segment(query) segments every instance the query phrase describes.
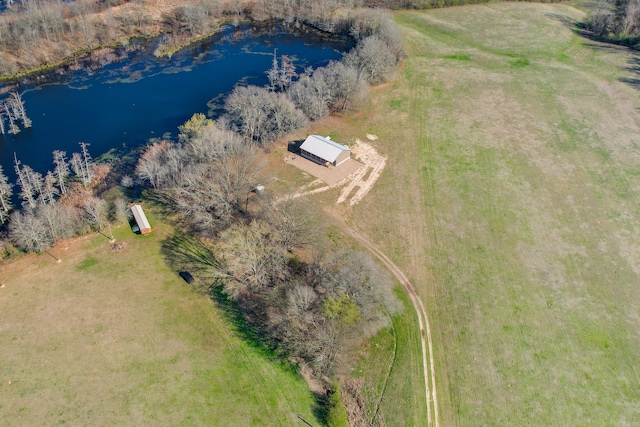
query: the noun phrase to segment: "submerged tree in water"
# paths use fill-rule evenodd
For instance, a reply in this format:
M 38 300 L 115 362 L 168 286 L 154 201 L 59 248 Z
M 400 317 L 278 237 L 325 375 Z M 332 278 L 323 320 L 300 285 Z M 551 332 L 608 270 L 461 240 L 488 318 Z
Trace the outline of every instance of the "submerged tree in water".
M 42 190 L 43 184 L 43 179 L 41 174 L 35 171 L 27 165 L 23 165 L 17 158 L 14 152 L 14 166 L 17 177 L 18 177 L 17 182 L 21 189 L 20 196 L 23 200 L 23 205 L 29 208 L 35 208 L 36 206 L 38 197 Z
M 9 104 L 6 103 L 2 104 L 1 109 L 3 109 L 5 114 L 8 121 L 8 128 L 7 133 L 12 134 L 16 134 L 20 132 L 20 128 L 17 126 L 14 114 L 12 109 L 11 109 Z
M 25 107 L 21 95 L 17 92 L 12 92 L 11 97 L 9 101 L 14 117 L 22 122 L 24 128 L 29 128 L 33 125 L 31 119 L 27 116 Z
M 69 175 L 70 170 L 69 165 L 66 158 L 66 151 L 56 150 L 53 153 L 53 161 L 55 166 L 53 174 L 56 180 L 59 189 L 61 194 L 65 194 L 67 190 L 66 184 L 66 180 Z
M 0 109 L 0 135 L 4 135 L 6 133 L 4 121 L 5 119 L 5 115 L 1 107 Z
M 27 116 L 25 107 L 21 95 L 16 92 L 12 92 L 9 98 L 0 104 L 0 134 L 16 134 L 20 132 L 20 128 L 17 123 L 21 121 L 23 128 L 29 128 L 33 125 L 31 119 Z
M 75 174 L 80 180 L 85 187 L 91 183 L 93 179 L 93 162 L 87 148 L 89 144 L 88 143 L 80 142 L 81 149 L 81 153 L 73 153 L 71 160 L 71 165 Z

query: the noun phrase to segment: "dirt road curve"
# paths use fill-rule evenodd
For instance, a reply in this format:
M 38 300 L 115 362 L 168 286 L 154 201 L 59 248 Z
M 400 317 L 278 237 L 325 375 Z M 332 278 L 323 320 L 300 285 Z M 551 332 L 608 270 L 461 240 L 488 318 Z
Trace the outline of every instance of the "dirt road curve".
M 421 339 L 423 359 L 423 366 L 426 396 L 427 412 L 427 423 L 429 427 L 439 427 L 439 423 L 434 361 L 433 354 L 431 333 L 426 311 L 422 302 L 413 285 L 399 267 L 395 264 L 371 242 L 359 233 L 350 227 L 334 214 L 326 211 L 333 218 L 336 225 L 344 232 L 358 241 L 383 262 L 399 281 L 409 296 L 416 312 L 418 317 L 421 334 Z

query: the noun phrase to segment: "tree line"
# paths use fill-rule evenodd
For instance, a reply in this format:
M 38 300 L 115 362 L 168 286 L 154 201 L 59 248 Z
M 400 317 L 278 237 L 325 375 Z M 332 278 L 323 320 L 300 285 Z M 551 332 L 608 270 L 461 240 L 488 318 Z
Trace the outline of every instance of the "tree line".
M 640 42 L 640 0 L 617 0 L 612 2 L 607 2 L 603 1 L 599 2 L 584 24 L 585 28 L 591 31 L 597 36 L 611 42 L 621 43 L 633 47 L 637 48 Z
M 227 97 L 224 106 L 225 113 L 216 121 L 219 127 L 234 131 L 259 146 L 264 146 L 295 130 L 305 127 L 309 121 L 319 120 L 333 113 L 345 111 L 367 97 L 369 85 L 383 83 L 394 70 L 402 54 L 402 37 L 390 13 L 378 10 L 363 10 L 351 16 L 349 32 L 357 43 L 340 61 L 332 61 L 326 66 L 315 69 L 309 68 L 298 74 L 289 57 L 282 55 L 279 60 L 275 52 L 271 69 L 266 72 L 269 82 L 266 88 L 254 86 L 238 87 Z
M 224 21 L 244 19 L 259 21 L 279 19 L 296 25 L 306 24 L 334 34 L 347 35 L 352 25 L 352 21 L 358 19 L 358 8 L 365 4 L 360 0 L 326 0 L 319 2 L 304 0 L 293 2 L 289 0 L 230 1 L 216 0 L 189 0 L 170 6 L 166 0 L 150 0 L 131 2 L 124 0 L 75 0 L 71 2 L 60 0 L 25 0 L 12 5 L 10 9 L 0 14 L 0 75 L 10 76 L 22 71 L 61 61 L 75 53 L 110 45 L 119 44 L 133 36 L 164 35 L 162 45 L 159 49 L 159 55 L 203 35 L 211 34 Z M 166 11 L 159 15 L 158 10 Z
M 358 43 L 342 59 L 316 69 L 307 69 L 298 74 L 290 58 L 274 54 L 271 68 L 267 71 L 268 87 L 238 86 L 224 101 L 224 112 L 215 122 L 198 113 L 181 127 L 177 140 L 157 140 L 145 148 L 137 164 L 136 175 L 150 187 L 155 197 L 173 212 L 178 212 L 191 231 L 209 243 L 210 252 L 198 263 L 210 278 L 208 292 L 218 289 L 237 306 L 246 321 L 265 344 L 296 363 L 311 367 L 317 377 L 323 379 L 328 389 L 337 386 L 330 380 L 338 356 L 366 336 L 375 333 L 388 324 L 389 316 L 400 307 L 391 290 L 391 279 L 368 255 L 344 249 L 331 249 L 316 245 L 323 233 L 321 222 L 311 206 L 300 199 L 271 200 L 267 197 L 255 197 L 250 209 L 249 201 L 261 176 L 263 166 L 259 160 L 259 151 L 284 135 L 335 112 L 340 112 L 350 108 L 366 96 L 369 84 L 381 83 L 390 75 L 402 54 L 402 40 L 390 14 L 379 11 L 365 11 L 354 20 L 350 31 Z M 349 417 L 362 416 L 362 412 L 350 411 Z M 346 387 L 345 392 L 357 393 L 357 389 Z
M 368 255 L 344 249 L 331 251 L 316 242 L 322 242 L 323 226 L 313 207 L 301 199 L 288 197 L 278 201 L 254 194 L 255 188 L 261 177 L 262 165 L 258 160 L 259 144 L 248 137 L 220 127 L 202 114 L 195 114 L 183 127 L 176 141 L 161 140 L 149 145 L 141 156 L 136 169 L 137 176 L 146 182 L 155 197 L 173 212 L 178 213 L 191 232 L 206 242 L 211 251 L 206 260 L 199 259 L 198 263 L 210 279 L 205 290 L 213 292 L 219 287 L 227 298 L 235 302 L 247 321 L 265 343 L 283 355 L 314 368 L 317 377 L 324 378 L 330 376 L 336 357 L 353 341 L 375 332 L 388 323 L 388 313 L 398 310 L 398 302 L 391 291 L 391 279 Z
M 69 159 L 66 152 L 58 150 L 53 152 L 54 169 L 43 175 L 22 162 L 14 155 L 14 165 L 17 181 L 15 186 L 10 182 L 0 165 L 0 225 L 5 225 L 10 240 L 20 249 L 30 252 L 41 252 L 46 250 L 57 241 L 90 231 L 98 231 L 104 228 L 110 219 L 126 220 L 126 201 L 117 199 L 110 207 L 104 199 L 95 196 L 95 185 L 102 181 L 108 172 L 109 166 L 95 164 L 88 150 L 88 144 L 80 142 L 80 152 L 74 152 Z M 21 210 L 15 210 L 12 202 L 14 186 L 19 189 L 18 195 L 21 202 Z

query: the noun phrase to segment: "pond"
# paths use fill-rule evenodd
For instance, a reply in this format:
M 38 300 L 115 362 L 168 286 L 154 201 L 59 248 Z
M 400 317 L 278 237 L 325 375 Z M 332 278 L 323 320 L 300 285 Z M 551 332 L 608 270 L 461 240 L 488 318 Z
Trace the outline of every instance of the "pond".
M 15 135 L 0 135 L 0 164 L 11 181 L 16 182 L 13 164 L 14 153 L 21 162 L 44 174 L 53 168 L 52 150 L 64 150 L 69 158 L 72 152 L 80 152 L 79 141 L 90 143 L 89 150 L 94 158 L 113 149 L 125 152 L 143 144 L 150 138 L 159 137 L 168 132 L 176 135 L 178 127 L 197 112 L 207 113 L 210 109 L 209 102 L 222 104 L 225 96 L 238 84 L 266 85 L 267 81 L 265 71 L 271 67 L 274 51 L 291 57 L 299 73 L 306 67 L 319 67 L 339 58 L 349 46 L 345 40 L 333 39 L 310 29 L 287 29 L 277 25 L 247 25 L 227 26 L 214 36 L 183 49 L 171 57 L 157 58 L 152 54 L 160 40 L 141 42 L 137 45 L 122 48 L 110 56 L 117 61 L 88 72 L 85 66 L 76 71 L 61 70 L 42 79 L 48 82 L 36 84 L 31 82 L 20 88 L 27 113 L 33 126 Z

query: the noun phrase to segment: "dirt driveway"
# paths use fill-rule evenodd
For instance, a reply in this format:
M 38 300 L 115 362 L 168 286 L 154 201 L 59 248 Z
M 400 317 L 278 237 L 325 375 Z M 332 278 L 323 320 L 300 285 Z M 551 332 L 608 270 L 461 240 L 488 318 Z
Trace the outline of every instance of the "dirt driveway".
M 360 140 L 356 140 L 356 144 L 353 148 L 353 153 L 360 161 L 351 158 L 338 166 L 330 168 L 317 164 L 293 153 L 285 153 L 284 161 L 318 178 L 300 189 L 293 197 L 299 197 L 325 191 L 337 187 L 343 186 L 336 204 L 349 200 L 349 205 L 353 206 L 363 199 L 373 186 L 379 177 L 386 164 L 386 157 L 378 153 L 373 146 Z M 322 182 L 328 185 L 311 189 Z
M 365 165 L 353 159 L 349 159 L 336 167 L 328 167 L 317 164 L 299 155 L 291 153 L 287 153 L 284 158 L 285 163 L 291 164 L 321 180 L 329 186 L 333 186 L 346 178 Z

